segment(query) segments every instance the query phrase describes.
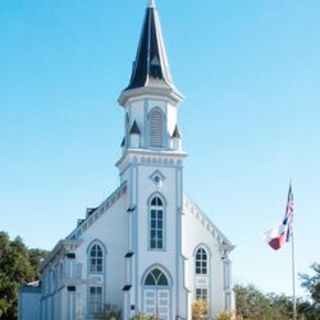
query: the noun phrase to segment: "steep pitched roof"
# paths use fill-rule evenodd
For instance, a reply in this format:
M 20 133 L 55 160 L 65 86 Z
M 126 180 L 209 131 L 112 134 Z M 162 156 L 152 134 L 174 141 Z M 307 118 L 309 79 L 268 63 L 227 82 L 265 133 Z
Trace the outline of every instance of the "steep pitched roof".
M 157 11 L 155 7 L 154 1 L 150 1 L 149 6 L 147 7 L 139 44 L 135 61 L 133 65 L 132 75 L 128 86 L 124 91 L 148 86 L 151 87 L 164 87 L 174 88 L 164 43 L 162 35 L 160 23 Z

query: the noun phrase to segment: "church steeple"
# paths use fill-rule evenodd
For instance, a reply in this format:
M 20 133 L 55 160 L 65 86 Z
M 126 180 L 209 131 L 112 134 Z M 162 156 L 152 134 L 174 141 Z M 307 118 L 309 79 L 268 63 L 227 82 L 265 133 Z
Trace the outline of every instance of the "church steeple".
M 154 0 L 149 0 L 148 7 L 147 7 L 136 57 L 133 66 L 131 78 L 128 86 L 123 91 L 119 99 L 120 104 L 124 104 L 125 98 L 135 93 L 131 91 L 139 89 L 144 89 L 147 91 L 152 88 L 169 92 L 178 100 L 182 100 L 183 98 L 181 94 L 175 87 L 172 78 L 165 47 L 161 30 L 159 18 Z
M 171 152 L 175 154 L 182 154 L 182 139 L 178 127 L 178 108 L 183 99 L 183 97 L 175 87 L 171 75 L 163 39 L 158 15 L 154 0 L 148 0 L 140 41 L 129 84 L 127 88 L 123 90 L 118 100 L 120 105 L 124 107 L 125 115 L 124 123 L 125 139 L 122 145 L 122 157 L 124 158 L 130 153 L 140 151 L 159 153 L 166 152 Z

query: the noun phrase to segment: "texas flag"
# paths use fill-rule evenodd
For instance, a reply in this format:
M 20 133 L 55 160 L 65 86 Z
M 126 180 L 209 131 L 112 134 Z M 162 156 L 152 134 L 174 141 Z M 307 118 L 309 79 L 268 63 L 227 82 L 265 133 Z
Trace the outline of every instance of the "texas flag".
M 280 249 L 285 244 L 287 237 L 287 226 L 283 224 L 281 224 L 266 232 L 265 231 L 264 237 L 265 241 L 270 245 L 270 247 L 276 250 Z
M 267 243 L 275 250 L 277 250 L 281 248 L 285 243 L 289 241 L 292 234 L 293 219 L 294 213 L 293 198 L 292 187 L 290 183 L 289 189 L 285 215 L 283 220 L 281 224 L 278 225 L 272 229 L 266 232 L 265 231 L 264 237 Z

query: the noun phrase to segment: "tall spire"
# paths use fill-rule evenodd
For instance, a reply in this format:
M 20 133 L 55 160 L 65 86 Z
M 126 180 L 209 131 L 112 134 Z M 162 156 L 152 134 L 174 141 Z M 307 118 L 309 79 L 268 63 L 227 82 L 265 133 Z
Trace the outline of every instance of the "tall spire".
M 131 78 L 128 87 L 124 89 L 121 96 L 129 94 L 129 91 L 134 89 L 147 88 L 168 89 L 178 96 L 183 99 L 181 95 L 175 87 L 172 79 L 166 51 L 161 30 L 160 22 L 154 0 L 148 0 L 148 7 L 147 7 L 139 44 L 135 61 L 134 61 Z

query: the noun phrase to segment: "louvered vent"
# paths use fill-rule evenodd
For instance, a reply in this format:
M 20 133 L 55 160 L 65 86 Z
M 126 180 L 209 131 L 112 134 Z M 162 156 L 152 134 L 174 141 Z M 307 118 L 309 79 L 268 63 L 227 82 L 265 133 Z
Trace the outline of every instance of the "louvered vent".
M 163 147 L 163 117 L 161 111 L 157 109 L 156 109 L 151 112 L 150 117 L 150 146 L 153 147 L 159 148 Z

